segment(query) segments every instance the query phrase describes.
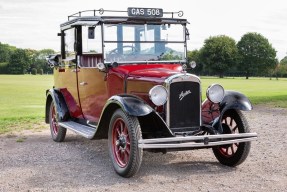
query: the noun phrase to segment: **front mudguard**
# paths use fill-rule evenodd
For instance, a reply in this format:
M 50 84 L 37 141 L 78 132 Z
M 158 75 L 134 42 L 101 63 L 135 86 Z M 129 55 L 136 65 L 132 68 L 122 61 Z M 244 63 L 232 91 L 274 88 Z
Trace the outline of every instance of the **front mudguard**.
M 111 103 L 116 104 L 124 110 L 128 115 L 135 116 L 143 116 L 147 115 L 153 111 L 153 108 L 152 108 L 141 99 L 135 96 L 129 95 L 118 95 L 116 96 L 112 96 L 108 101 L 106 105 L 107 106 L 111 104 Z
M 225 91 L 225 96 L 224 98 L 220 104 L 220 109 L 221 113 L 223 113 L 228 110 L 230 109 L 234 109 L 238 110 L 247 111 L 252 110 L 252 105 L 249 99 L 243 94 L 238 92 L 232 91 Z
M 49 108 L 52 101 L 53 101 L 56 109 L 57 118 L 59 122 L 64 121 L 70 118 L 70 116 L 68 108 L 64 98 L 60 91 L 56 89 L 51 89 L 46 91 L 46 103 L 45 118 L 45 122 L 48 123 L 49 123 L 49 112 L 50 108 Z
M 107 102 L 104 108 L 99 121 L 96 133 L 94 139 L 100 139 L 107 138 L 108 136 L 108 129 L 110 120 L 115 110 L 119 109 L 120 108 L 126 113 L 131 116 L 135 116 L 138 117 L 140 122 L 142 121 L 149 122 L 155 122 L 159 130 L 160 129 L 167 133 L 165 134 L 171 135 L 171 133 L 164 121 L 156 111 L 150 106 L 140 98 L 132 95 L 128 95 L 126 94 L 124 95 L 120 95 L 112 96 Z M 140 128 L 144 129 L 144 126 Z
M 211 122 L 204 122 L 202 123 L 209 124 L 210 124 L 220 132 L 222 132 L 222 126 L 221 124 L 223 115 L 226 111 L 232 109 L 237 110 L 248 111 L 253 109 L 252 105 L 249 99 L 243 94 L 238 92 L 232 91 L 225 91 L 225 96 L 223 100 L 219 104 L 213 104 L 211 101 L 207 100 L 204 102 L 202 106 L 217 106 L 218 110 L 215 110 L 213 113 L 211 109 L 210 112 L 210 116 L 212 116 L 212 118 L 206 118 L 205 116 L 205 119 L 213 119 L 213 121 Z M 219 114 L 218 112 L 219 109 Z

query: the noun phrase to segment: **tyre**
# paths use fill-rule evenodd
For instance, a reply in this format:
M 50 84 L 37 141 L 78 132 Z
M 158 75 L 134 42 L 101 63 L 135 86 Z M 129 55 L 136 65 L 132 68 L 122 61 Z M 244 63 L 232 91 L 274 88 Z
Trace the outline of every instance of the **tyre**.
M 53 100 L 50 105 L 49 116 L 49 120 L 51 135 L 52 139 L 57 142 L 61 142 L 65 139 L 66 133 L 66 128 L 59 126 L 57 117 L 56 112 L 55 106 Z
M 142 160 L 143 149 L 138 148 L 138 140 L 142 138 L 141 130 L 139 122 L 137 117 L 130 116 L 120 109 L 119 109 L 114 112 L 109 125 L 108 141 L 109 149 L 110 158 L 111 156 L 113 166 L 117 174 L 124 177 L 130 177 L 136 174 L 140 167 Z
M 215 156 L 221 164 L 234 167 L 240 164 L 245 161 L 249 153 L 251 144 L 250 142 L 242 142 L 240 143 L 236 143 L 224 145 L 213 147 L 213 152 Z M 224 113 L 222 120 L 223 134 L 245 133 L 246 133 L 250 132 L 248 124 L 246 119 L 243 114 L 239 111 L 235 110 L 229 110 Z

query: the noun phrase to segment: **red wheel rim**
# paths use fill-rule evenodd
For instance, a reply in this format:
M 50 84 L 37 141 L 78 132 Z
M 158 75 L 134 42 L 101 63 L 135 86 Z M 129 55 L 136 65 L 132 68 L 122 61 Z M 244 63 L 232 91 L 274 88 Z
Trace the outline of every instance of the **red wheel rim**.
M 58 126 L 58 121 L 57 121 L 55 108 L 56 107 L 52 106 L 51 115 L 51 123 L 53 134 L 56 135 L 58 134 L 59 127 Z
M 224 133 L 227 134 L 232 134 L 237 133 L 239 132 L 238 127 L 238 125 L 235 120 L 231 117 L 228 116 L 223 118 L 222 123 L 224 129 Z M 232 144 L 226 145 L 219 147 L 219 152 L 226 157 L 231 157 L 237 152 L 239 145 L 239 143 L 234 143 Z
M 122 168 L 126 166 L 128 164 L 130 156 L 130 140 L 128 132 L 128 129 L 123 119 L 119 118 L 114 122 L 112 132 L 112 148 L 116 163 Z

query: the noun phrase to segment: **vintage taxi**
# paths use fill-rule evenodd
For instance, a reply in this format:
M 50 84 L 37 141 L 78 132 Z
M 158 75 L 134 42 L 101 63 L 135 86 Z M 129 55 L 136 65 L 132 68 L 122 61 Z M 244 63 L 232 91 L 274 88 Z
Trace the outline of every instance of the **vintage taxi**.
M 136 174 L 140 168 L 143 154 L 143 150 L 165 153 L 171 151 L 210 148 L 220 163 L 229 166 L 236 166 L 240 164 L 247 158 L 252 141 L 257 139 L 257 134 L 251 132 L 247 121 L 242 112 L 251 110 L 252 106 L 248 98 L 239 92 L 226 90 L 219 84 L 211 84 L 206 91 L 206 99 L 202 100 L 202 92 L 201 81 L 198 76 L 188 73 L 186 69 L 195 66 L 195 62 L 187 61 L 187 41 L 189 40 L 188 21 L 182 18 L 183 12 L 166 12 L 158 8 L 143 8 L 131 7 L 123 11 L 106 10 L 102 9 L 81 11 L 69 16 L 67 21 L 60 25 L 60 30 L 58 34 L 61 44 L 61 53 L 49 56 L 46 61 L 54 70 L 54 87 L 46 91 L 46 116 L 45 121 L 50 124 L 51 135 L 53 140 L 57 142 L 64 141 L 67 128 L 89 139 L 108 139 L 109 152 L 115 172 L 124 177 L 130 177 Z

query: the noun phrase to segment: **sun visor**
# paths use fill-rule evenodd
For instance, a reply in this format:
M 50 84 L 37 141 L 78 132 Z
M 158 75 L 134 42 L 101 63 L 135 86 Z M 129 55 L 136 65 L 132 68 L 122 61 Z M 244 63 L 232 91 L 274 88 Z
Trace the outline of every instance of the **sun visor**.
M 80 25 L 81 26 L 96 26 L 99 22 L 99 20 L 92 20 L 84 19 L 80 18 L 82 19 L 78 19 L 67 22 L 61 25 L 61 29 L 64 30 L 68 29 L 72 27 Z

